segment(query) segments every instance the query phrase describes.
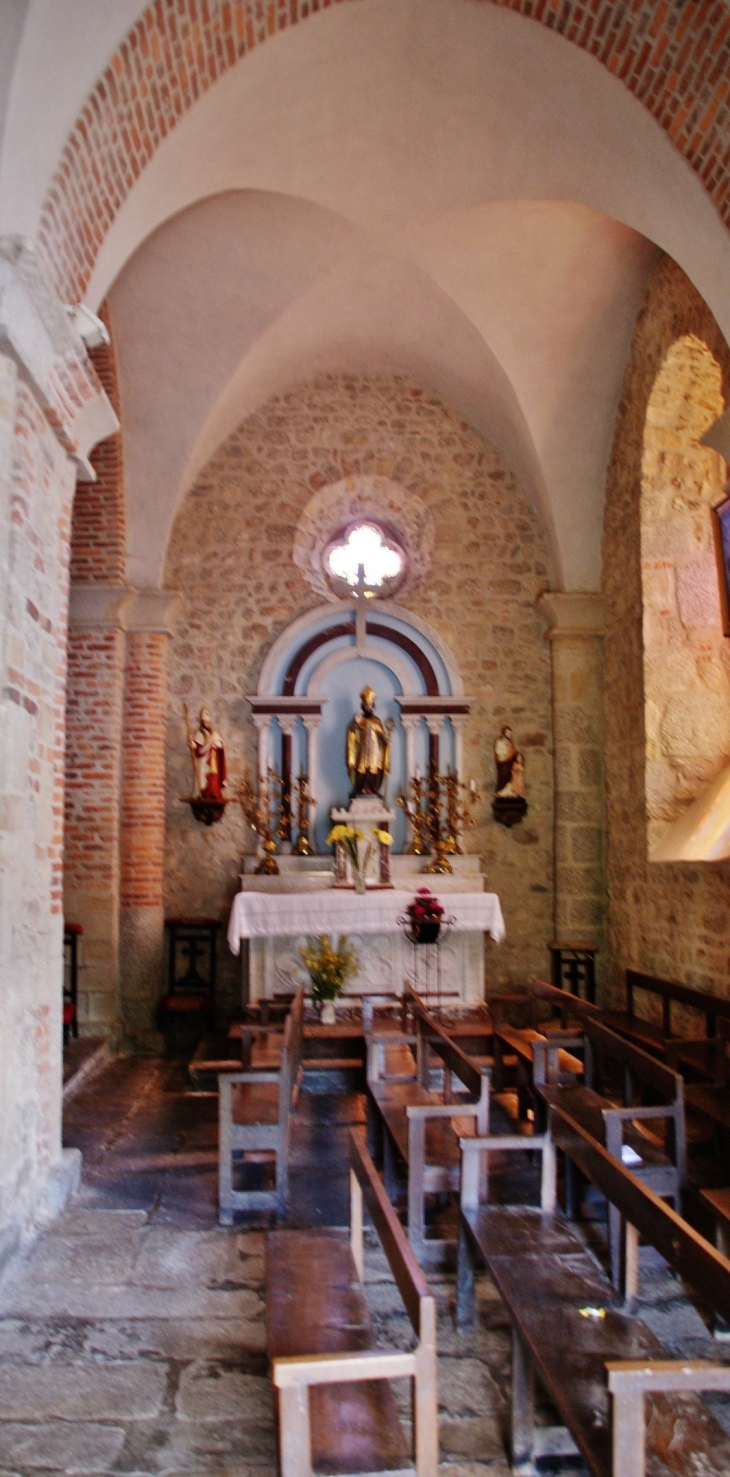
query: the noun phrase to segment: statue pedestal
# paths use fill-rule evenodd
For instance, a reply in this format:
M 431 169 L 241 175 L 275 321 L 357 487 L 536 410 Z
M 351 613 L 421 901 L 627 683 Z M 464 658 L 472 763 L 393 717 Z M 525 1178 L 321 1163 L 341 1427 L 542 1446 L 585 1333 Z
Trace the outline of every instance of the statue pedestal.
M 361 868 L 369 845 L 371 852 L 365 872 L 366 881 L 374 886 L 380 884 L 380 845 L 373 833 L 375 829 L 390 831 L 392 822 L 395 818 L 395 811 L 387 808 L 379 796 L 364 795 L 353 797 L 347 809 L 333 808 L 330 813 L 333 825 L 342 824 L 357 827 L 363 834 L 363 838 L 358 844 L 358 852 Z M 354 871 L 350 859 L 346 855 L 346 880 L 351 885 L 354 881 Z

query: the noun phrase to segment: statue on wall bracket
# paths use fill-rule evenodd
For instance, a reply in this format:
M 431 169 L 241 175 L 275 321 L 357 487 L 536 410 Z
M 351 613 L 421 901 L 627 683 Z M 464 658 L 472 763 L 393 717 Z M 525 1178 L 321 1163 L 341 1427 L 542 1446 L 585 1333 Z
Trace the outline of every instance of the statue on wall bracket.
M 183 708 L 193 769 L 193 794 L 182 798 L 184 803 L 188 803 L 196 820 L 208 826 L 222 820 L 229 798 L 222 793 L 226 783 L 226 760 L 224 743 L 219 733 L 214 729 L 210 713 L 205 705 L 200 708 L 198 730 L 193 732 L 186 703 Z
M 350 798 L 380 795 L 384 779 L 390 768 L 390 732 L 375 712 L 376 695 L 372 687 L 366 686 L 361 693 L 361 711 L 353 717 L 347 729 L 346 748 L 346 763 L 352 789 Z
M 515 747 L 511 726 L 504 725 L 494 744 L 494 752 L 496 771 L 496 781 L 492 809 L 495 821 L 510 828 L 520 822 L 527 813 L 528 807 L 525 797 L 525 766 L 524 755 Z

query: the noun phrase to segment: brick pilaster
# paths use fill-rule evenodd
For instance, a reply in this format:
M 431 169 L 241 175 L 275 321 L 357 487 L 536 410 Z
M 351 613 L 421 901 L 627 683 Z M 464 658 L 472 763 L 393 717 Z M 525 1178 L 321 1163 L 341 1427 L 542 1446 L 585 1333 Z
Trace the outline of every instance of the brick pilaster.
M 165 815 L 165 747 L 169 621 L 177 596 L 168 592 L 135 593 L 124 617 L 128 626 L 122 732 L 121 877 L 120 890 L 120 974 L 122 1018 L 127 1041 L 137 1049 L 151 1049 L 158 1045 L 155 1012 L 163 984 L 164 911 L 163 906 Z

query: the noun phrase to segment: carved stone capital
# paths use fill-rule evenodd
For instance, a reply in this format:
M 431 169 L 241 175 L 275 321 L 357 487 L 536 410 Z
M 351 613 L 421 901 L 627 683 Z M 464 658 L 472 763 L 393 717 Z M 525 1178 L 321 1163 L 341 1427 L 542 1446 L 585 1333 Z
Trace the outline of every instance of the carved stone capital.
M 538 602 L 538 608 L 550 624 L 546 635 L 549 640 L 564 638 L 594 638 L 603 636 L 605 627 L 605 600 L 602 592 L 549 592 L 543 593 Z

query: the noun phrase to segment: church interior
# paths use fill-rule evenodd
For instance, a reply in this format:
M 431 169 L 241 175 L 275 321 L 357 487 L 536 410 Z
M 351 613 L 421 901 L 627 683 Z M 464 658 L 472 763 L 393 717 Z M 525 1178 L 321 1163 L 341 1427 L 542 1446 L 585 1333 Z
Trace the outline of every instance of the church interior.
M 0 1477 L 204 1477 L 413 1472 L 419 1477 L 591 1472 L 596 1477 L 710 1477 L 730 1469 L 730 11 L 728 0 L 150 0 L 0 0 Z

